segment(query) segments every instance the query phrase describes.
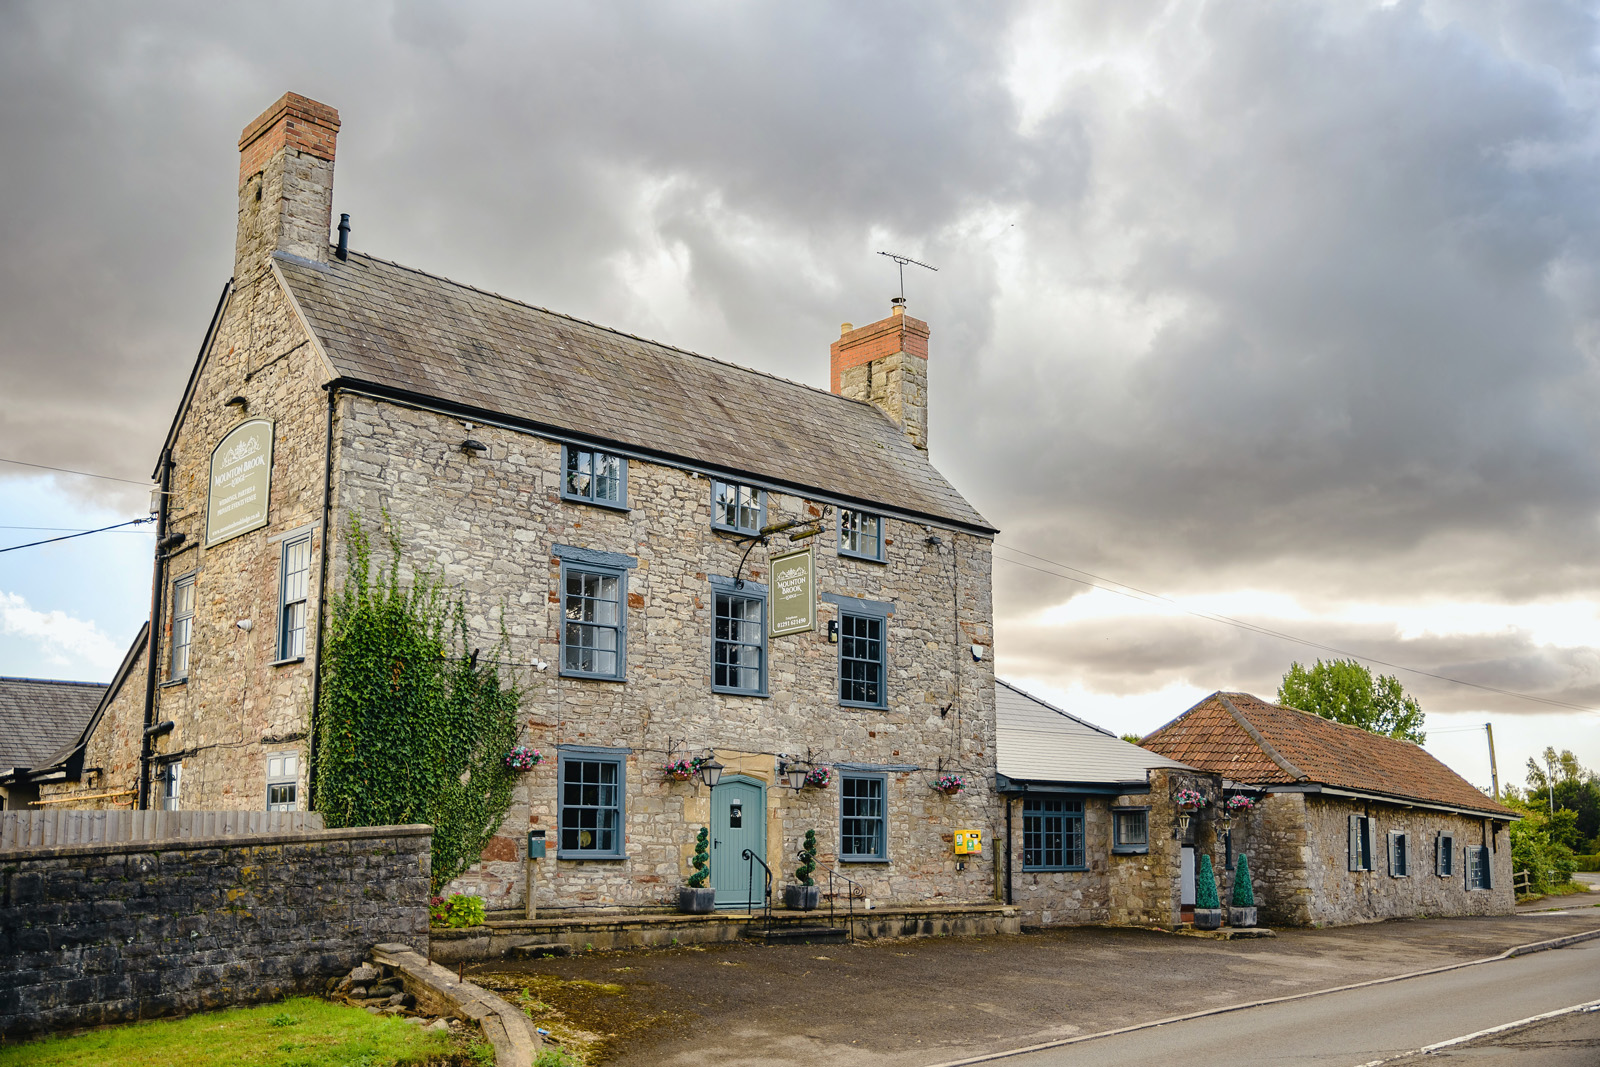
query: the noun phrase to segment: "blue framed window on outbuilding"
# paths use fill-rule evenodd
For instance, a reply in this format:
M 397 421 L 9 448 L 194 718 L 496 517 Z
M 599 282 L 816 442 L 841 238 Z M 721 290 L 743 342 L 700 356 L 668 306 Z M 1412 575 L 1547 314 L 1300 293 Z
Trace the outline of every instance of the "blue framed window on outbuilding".
M 280 587 L 277 662 L 288 662 L 303 659 L 305 655 L 308 592 L 311 561 L 311 538 L 310 533 L 283 541 L 280 562 Z
M 757 535 L 764 523 L 764 495 L 761 490 L 736 483 L 712 480 L 712 525 L 714 529 L 746 535 Z
M 627 462 L 625 457 L 566 444 L 563 448 L 563 463 L 561 496 L 565 499 L 622 509 L 627 508 Z
M 1149 850 L 1149 836 L 1148 825 L 1149 809 L 1144 807 L 1113 807 L 1111 811 L 1113 827 L 1113 854 L 1146 854 Z
M 1066 798 L 1033 795 L 1023 798 L 1023 871 L 1070 871 L 1087 869 L 1085 854 L 1083 801 Z
M 839 858 L 841 862 L 884 862 L 888 860 L 887 839 L 886 774 L 844 771 L 840 775 L 840 837 Z
M 627 574 L 637 563 L 631 556 L 556 544 L 554 554 L 561 562 L 561 675 L 602 680 L 624 680 L 626 667 L 626 636 Z
M 838 550 L 840 555 L 876 562 L 884 562 L 885 556 L 884 522 L 881 516 L 853 509 L 841 509 L 839 513 Z
M 709 578 L 713 589 L 712 687 L 715 692 L 739 695 L 767 696 L 767 637 L 766 622 L 767 590 L 765 585 L 749 581 L 740 582 L 714 575 Z
M 558 752 L 559 809 L 558 816 L 558 859 L 619 859 L 624 857 L 625 793 L 625 767 L 628 750 L 579 746 L 559 746 Z

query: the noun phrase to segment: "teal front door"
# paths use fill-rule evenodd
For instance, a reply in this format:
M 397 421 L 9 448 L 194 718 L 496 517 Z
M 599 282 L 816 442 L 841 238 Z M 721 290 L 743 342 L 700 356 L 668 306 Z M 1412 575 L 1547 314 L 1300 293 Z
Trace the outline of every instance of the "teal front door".
M 761 865 L 743 858 L 745 849 L 762 860 L 766 860 L 766 793 L 763 785 L 749 778 L 725 776 L 711 794 L 711 883 L 715 890 L 716 907 L 760 906 L 764 903 L 765 873 Z

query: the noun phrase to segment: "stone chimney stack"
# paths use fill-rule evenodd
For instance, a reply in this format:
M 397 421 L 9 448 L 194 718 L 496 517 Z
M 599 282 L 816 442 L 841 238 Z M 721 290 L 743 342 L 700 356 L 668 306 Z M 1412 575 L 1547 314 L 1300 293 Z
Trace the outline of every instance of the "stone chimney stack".
M 308 260 L 328 262 L 336 136 L 341 122 L 336 109 L 293 93 L 287 93 L 243 130 L 239 143 L 241 153 L 235 279 L 240 284 L 260 271 L 271 253 L 279 250 Z
M 831 392 L 874 404 L 903 429 L 918 449 L 928 449 L 927 402 L 927 368 L 929 325 L 906 314 L 903 304 L 896 303 L 889 318 L 858 328 L 843 323 L 840 338 L 831 345 Z

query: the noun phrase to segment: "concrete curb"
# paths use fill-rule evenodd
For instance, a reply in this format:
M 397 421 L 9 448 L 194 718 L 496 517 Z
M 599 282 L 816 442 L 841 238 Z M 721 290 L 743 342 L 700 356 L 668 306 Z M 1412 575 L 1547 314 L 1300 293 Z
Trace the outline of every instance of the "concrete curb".
M 1158 1027 L 1190 1020 L 1376 986 L 1505 960 L 1600 938 L 1600 928 L 1575 934 L 1513 947 L 1497 955 L 1340 986 L 1208 1009 L 1094 1033 L 1070 1037 L 1023 1047 L 931 1064 L 926 1067 L 964 1067 Z
M 1427 1056 L 1440 1051 L 1469 1044 L 1484 1038 L 1519 1030 L 1544 1022 L 1574 1014 L 1593 1012 L 1600 1009 L 1600 1001 L 1591 1001 L 1555 1010 L 1442 1041 L 1394 1056 L 1368 1062 L 1358 1067 L 1383 1067 L 1387 1064 L 1398 1063 L 1421 1056 Z
M 449 1015 L 477 1024 L 494 1048 L 497 1067 L 531 1067 L 542 1046 L 542 1041 L 525 1013 L 501 998 L 473 983 L 460 980 L 446 968 L 431 962 L 404 944 L 387 943 L 374 946 L 370 953 L 373 962 L 393 969 L 400 978 L 406 991 L 416 998 L 419 1006 L 434 1014 Z

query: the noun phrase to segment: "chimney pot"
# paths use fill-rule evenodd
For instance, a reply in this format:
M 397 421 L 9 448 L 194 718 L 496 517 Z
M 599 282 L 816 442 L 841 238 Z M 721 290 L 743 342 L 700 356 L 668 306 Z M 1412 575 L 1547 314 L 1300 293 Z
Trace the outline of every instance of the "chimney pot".
M 852 323 L 848 322 L 844 322 L 841 324 L 840 331 L 841 337 L 849 332 L 854 328 Z
M 927 449 L 927 362 L 929 325 L 905 313 L 903 302 L 896 300 L 889 318 L 858 328 L 849 323 L 841 324 L 841 337 L 831 345 L 830 391 L 842 396 L 871 403 L 904 430 L 916 448 Z

